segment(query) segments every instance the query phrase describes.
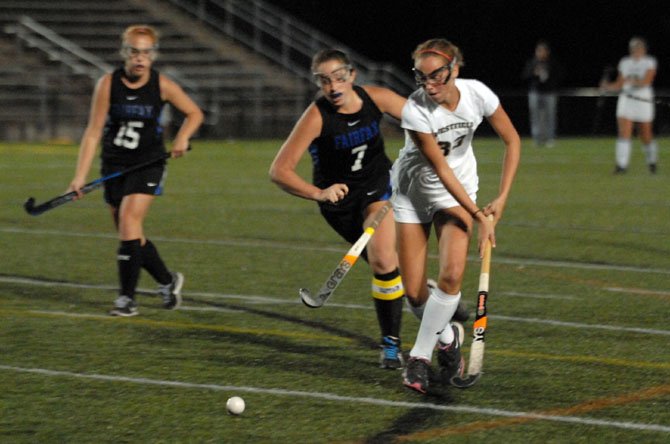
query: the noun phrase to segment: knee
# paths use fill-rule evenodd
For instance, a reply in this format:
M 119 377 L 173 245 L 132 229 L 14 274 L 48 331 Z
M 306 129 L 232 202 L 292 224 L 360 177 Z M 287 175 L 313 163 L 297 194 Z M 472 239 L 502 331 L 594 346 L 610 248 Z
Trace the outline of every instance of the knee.
M 374 274 L 384 274 L 389 273 L 398 268 L 397 256 L 394 250 L 391 249 L 387 251 L 379 249 L 372 249 L 367 252 L 367 260 Z
M 451 267 L 440 274 L 438 282 L 438 287 L 444 291 L 449 294 L 455 294 L 459 292 L 461 288 L 462 281 L 463 275 L 463 269 L 459 267 Z

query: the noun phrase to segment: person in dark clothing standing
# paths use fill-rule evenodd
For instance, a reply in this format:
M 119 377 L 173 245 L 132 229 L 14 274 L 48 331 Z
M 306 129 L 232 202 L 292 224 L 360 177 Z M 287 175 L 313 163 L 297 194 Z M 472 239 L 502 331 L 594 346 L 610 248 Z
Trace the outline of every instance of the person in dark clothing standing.
M 167 102 L 184 114 L 185 118 L 173 141 L 171 154 L 174 158 L 184 156 L 189 146 L 189 141 L 204 120 L 202 111 L 177 83 L 151 68 L 157 55 L 158 33 L 153 27 L 145 25 L 131 25 L 122 34 L 121 54 L 124 60 L 124 66 L 99 78 L 94 92 L 88 124 L 81 140 L 76 172 L 67 190 L 78 192 L 78 199 L 84 196 L 79 192 L 85 183 L 99 144 L 102 139 L 102 174 L 107 175 L 159 157 L 166 152 L 160 120 L 163 105 Z M 177 309 L 181 302 L 181 290 L 184 280 L 182 273 L 169 271 L 152 242 L 145 237 L 143 222 L 156 195 L 162 194 L 166 171 L 165 159 L 128 174 L 104 182 L 104 198 L 110 208 L 119 238 L 117 256 L 120 290 L 110 314 L 114 316 L 133 316 L 138 314 L 135 293 L 141 268 L 146 269 L 159 285 L 159 293 L 163 299 L 163 306 L 168 309 Z
M 560 64 L 552 57 L 549 45 L 546 41 L 542 40 L 536 44 L 534 57 L 528 60 L 523 70 L 522 77 L 529 87 L 528 98 L 531 134 L 536 146 L 546 146 L 550 147 L 555 144 L 557 123 L 558 89 L 562 81 L 563 73 Z

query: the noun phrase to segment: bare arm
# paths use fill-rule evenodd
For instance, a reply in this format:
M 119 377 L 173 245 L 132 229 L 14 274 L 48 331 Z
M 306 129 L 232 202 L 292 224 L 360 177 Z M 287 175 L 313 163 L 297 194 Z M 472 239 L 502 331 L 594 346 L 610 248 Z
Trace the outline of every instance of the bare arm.
M 98 80 L 94 92 L 91 104 L 88 123 L 80 142 L 79 152 L 77 164 L 74 176 L 68 188 L 68 191 L 77 191 L 80 199 L 83 195 L 78 192 L 84 186 L 97 150 L 98 145 L 102 137 L 102 133 L 109 108 L 110 100 L 110 96 L 111 74 L 106 74 Z
M 520 161 L 521 145 L 520 138 L 515 128 L 504 109 L 499 105 L 495 112 L 490 116 L 487 119 L 493 128 L 505 144 L 505 152 L 498 196 L 483 209 L 486 215 L 493 214 L 495 223 L 501 219 L 518 167 Z
M 375 86 L 364 86 L 365 91 L 367 92 L 380 110 L 385 113 L 398 120 L 401 120 L 401 116 L 402 110 L 406 102 L 406 99 L 389 89 Z
M 185 115 L 185 118 L 173 141 L 172 148 L 172 157 L 179 157 L 183 155 L 188 148 L 190 139 L 195 133 L 201 125 L 204 119 L 204 115 L 199 107 L 183 90 L 176 82 L 162 75 L 160 77 L 160 84 L 162 99 L 168 102 Z
M 296 196 L 321 202 L 328 201 L 334 203 L 342 199 L 348 192 L 348 187 L 344 184 L 335 184 L 323 190 L 308 182 L 296 173 L 296 168 L 300 160 L 309 146 L 320 134 L 322 126 L 322 118 L 316 106 L 313 102 L 305 111 L 280 149 L 272 163 L 269 172 L 271 180 L 283 190 Z
M 420 132 L 410 131 L 410 135 L 414 142 L 430 163 L 446 189 L 474 219 L 478 221 L 480 225 L 479 238 L 478 242 L 480 255 L 483 253 L 484 240 L 490 239 L 492 246 L 495 246 L 495 236 L 493 223 L 487 219 L 483 211 L 478 208 L 475 202 L 471 199 L 461 183 L 455 175 L 445 159 L 443 150 L 440 148 L 434 135 Z
M 646 71 L 645 75 L 642 79 L 638 79 L 633 81 L 633 85 L 639 87 L 649 86 L 653 85 L 654 80 L 656 75 L 656 69 L 650 69 Z
M 618 91 L 622 89 L 624 82 L 624 78 L 620 72 L 619 72 L 616 79 L 612 82 L 610 82 L 605 79 L 602 80 L 600 84 L 600 89 L 606 91 Z

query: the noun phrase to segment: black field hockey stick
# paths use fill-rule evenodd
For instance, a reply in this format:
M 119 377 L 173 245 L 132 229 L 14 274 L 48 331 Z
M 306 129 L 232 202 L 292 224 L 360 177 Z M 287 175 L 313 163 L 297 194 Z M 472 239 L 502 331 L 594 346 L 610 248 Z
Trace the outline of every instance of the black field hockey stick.
M 103 183 L 111 179 L 119 177 L 129 173 L 143 168 L 168 158 L 171 156 L 171 152 L 167 152 L 158 157 L 135 165 L 124 170 L 118 171 L 103 177 L 97 179 L 84 185 L 79 191 L 83 194 L 87 194 L 101 187 Z M 30 196 L 24 204 L 24 207 L 27 213 L 33 216 L 37 216 L 47 211 L 51 210 L 74 200 L 77 196 L 77 192 L 71 191 L 35 206 L 35 198 Z M 189 150 L 192 148 L 189 146 Z
M 356 241 L 325 282 L 317 294 L 314 297 L 309 290 L 305 288 L 299 289 L 299 294 L 303 303 L 310 308 L 319 308 L 329 299 L 346 275 L 356 262 L 377 228 L 388 212 L 391 208 L 391 203 L 387 201 L 376 213 L 370 225 L 364 231 L 360 238 Z
M 490 267 L 491 255 L 491 242 L 487 240 L 484 247 L 484 251 L 480 273 L 476 312 L 473 328 L 473 339 L 470 351 L 467 376 L 462 377 L 457 375 L 451 378 L 450 384 L 458 388 L 467 388 L 471 387 L 480 379 L 482 372 L 485 344 L 485 334 L 487 326 L 487 310 L 486 306 L 489 288 Z M 488 218 L 492 221 L 492 215 Z
M 631 99 L 647 103 L 649 103 L 662 106 L 670 107 L 670 102 L 666 100 L 660 99 L 655 99 L 639 97 L 629 93 L 625 95 L 625 96 Z
M 596 103 L 596 108 L 594 117 L 592 133 L 595 134 L 600 127 L 607 98 L 611 96 L 601 89 L 598 97 Z M 613 77 L 617 70 L 612 66 L 609 65 L 604 68 L 600 83 L 602 84 L 611 81 Z

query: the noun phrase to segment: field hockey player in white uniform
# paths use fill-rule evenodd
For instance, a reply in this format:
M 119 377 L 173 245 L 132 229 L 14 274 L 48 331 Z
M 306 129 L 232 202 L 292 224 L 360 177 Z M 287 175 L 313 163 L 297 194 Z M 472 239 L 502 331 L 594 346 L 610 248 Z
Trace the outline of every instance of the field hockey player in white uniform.
M 600 87 L 605 90 L 619 91 L 616 113 L 618 129 L 618 136 L 615 148 L 615 174 L 625 173 L 629 167 L 631 155 L 634 124 L 637 123 L 639 136 L 642 141 L 648 167 L 651 173 L 656 173 L 658 158 L 658 149 L 653 132 L 653 123 L 655 115 L 655 109 L 653 84 L 657 68 L 657 62 L 655 58 L 647 54 L 647 44 L 642 38 L 634 37 L 629 42 L 630 55 L 622 58 L 618 66 L 618 76 L 614 82 L 603 82 Z
M 397 231 L 400 268 L 407 297 L 413 311 L 422 321 L 403 376 L 403 385 L 422 393 L 427 392 L 432 355 L 436 345 L 441 376 L 445 381 L 458 374 L 462 374 L 464 365 L 460 350 L 463 339 L 463 326 L 450 320 L 461 298 L 461 285 L 467 260 L 468 248 L 475 220 L 479 223 L 479 250 L 481 255 L 485 241 L 490 240 L 495 247 L 494 225 L 502 216 L 520 158 L 520 137 L 495 94 L 484 84 L 476 80 L 458 79 L 463 60 L 459 48 L 444 39 L 433 39 L 420 44 L 413 54 L 415 77 L 420 88 L 409 97 L 402 113 L 402 125 L 406 133 L 406 143 L 392 169 L 393 194 L 392 199 Z M 487 119 L 504 143 L 505 151 L 499 192 L 496 198 L 482 208 L 476 204 L 478 185 L 477 164 L 472 145 L 473 135 L 483 118 Z M 426 286 L 426 266 L 431 225 L 435 227 L 439 248 L 439 272 L 436 288 Z M 487 219 L 493 214 L 494 222 Z

